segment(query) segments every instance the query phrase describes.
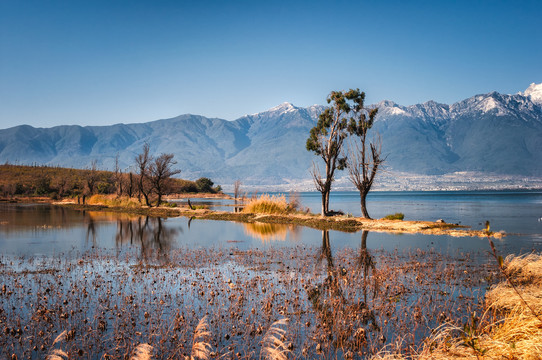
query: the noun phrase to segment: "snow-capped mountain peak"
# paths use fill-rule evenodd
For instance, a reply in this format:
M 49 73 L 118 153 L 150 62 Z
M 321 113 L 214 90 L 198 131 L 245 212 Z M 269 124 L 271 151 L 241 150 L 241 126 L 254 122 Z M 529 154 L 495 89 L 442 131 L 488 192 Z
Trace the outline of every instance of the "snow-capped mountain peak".
M 270 112 L 289 112 L 294 111 L 298 108 L 292 104 L 288 102 L 284 102 L 284 103 L 278 105 L 268 110 Z
M 521 95 L 525 96 L 529 96 L 533 102 L 537 103 L 542 105 L 542 83 L 539 84 L 531 83 L 529 87 L 522 93 L 520 92 Z

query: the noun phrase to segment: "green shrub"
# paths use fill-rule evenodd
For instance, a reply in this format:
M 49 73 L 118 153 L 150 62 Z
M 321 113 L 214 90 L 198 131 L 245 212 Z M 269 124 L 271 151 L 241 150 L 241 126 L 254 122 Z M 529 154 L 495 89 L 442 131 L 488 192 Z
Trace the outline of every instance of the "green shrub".
M 383 219 L 390 220 L 403 220 L 404 218 L 404 214 L 402 213 L 396 213 L 394 214 L 390 214 L 384 217 Z

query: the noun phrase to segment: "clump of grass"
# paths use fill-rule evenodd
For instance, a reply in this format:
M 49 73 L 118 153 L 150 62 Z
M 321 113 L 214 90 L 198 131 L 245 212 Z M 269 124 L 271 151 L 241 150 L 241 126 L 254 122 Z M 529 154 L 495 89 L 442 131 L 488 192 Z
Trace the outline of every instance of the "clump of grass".
M 130 208 L 140 208 L 141 204 L 134 198 L 122 197 L 118 197 L 114 195 L 103 195 L 97 194 L 92 196 L 86 201 L 90 205 L 103 205 L 115 207 Z
M 403 220 L 404 218 L 404 214 L 402 213 L 393 213 L 395 214 L 390 214 L 385 216 L 383 219 L 388 220 Z
M 523 299 L 531 309 L 539 315 L 542 315 L 542 255 L 534 254 L 530 254 L 523 256 L 517 256 L 509 255 L 504 261 L 503 268 L 507 275 L 516 286 L 520 292 Z M 516 307 L 518 303 L 522 302 L 516 290 L 507 282 L 502 282 L 486 293 L 486 303 L 500 310 L 510 311 Z
M 210 357 L 211 346 L 207 339 L 212 335 L 209 329 L 209 325 L 207 321 L 207 316 L 204 316 L 199 322 L 194 332 L 194 337 L 191 354 L 191 359 L 197 359 L 208 360 Z
M 260 357 L 264 359 L 277 360 L 286 360 L 289 351 L 284 339 L 286 332 L 287 331 L 280 326 L 286 326 L 289 320 L 285 318 L 280 320 L 275 321 L 270 327 L 264 336 L 262 342 L 261 353 Z
M 144 344 L 139 344 L 134 350 L 134 355 L 129 359 L 132 360 L 150 360 L 152 357 L 152 353 L 153 347 L 146 343 L 142 343 Z
M 297 210 L 297 201 L 289 202 L 287 201 L 285 195 L 272 195 L 264 194 L 256 198 L 252 198 L 246 205 L 243 210 L 243 212 L 248 213 L 273 214 L 286 214 L 294 212 Z

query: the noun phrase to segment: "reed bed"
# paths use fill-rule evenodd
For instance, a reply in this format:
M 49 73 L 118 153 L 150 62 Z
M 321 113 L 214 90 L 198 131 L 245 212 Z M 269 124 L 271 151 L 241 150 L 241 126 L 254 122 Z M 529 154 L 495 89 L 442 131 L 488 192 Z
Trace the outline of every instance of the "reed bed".
M 129 209 L 140 208 L 142 204 L 135 198 L 131 198 L 124 196 L 119 197 L 115 195 L 110 195 L 94 194 L 87 200 L 87 204 L 92 205 L 102 205 L 114 207 L 120 207 Z
M 294 197 L 292 201 L 289 203 L 284 195 L 274 195 L 264 194 L 257 197 L 252 198 L 248 201 L 242 211 L 247 213 L 266 214 L 287 214 L 291 213 L 296 212 L 299 204 L 299 201 Z
M 242 250 L 236 248 L 174 249 L 163 251 L 158 246 L 110 252 L 96 248 L 84 254 L 59 255 L 53 258 L 0 258 L 0 359 L 41 359 L 52 356 L 74 359 L 180 359 L 184 358 L 237 359 L 269 358 L 324 359 L 348 358 L 368 359 L 385 349 L 410 355 L 419 351 L 421 342 L 432 334 L 432 330 L 443 324 L 453 324 L 458 327 L 468 321 L 472 312 L 481 313 L 483 291 L 498 274 L 485 260 L 475 266 L 465 254 L 445 255 L 430 251 L 392 252 L 348 248 L 335 252 L 324 241 L 321 247 L 297 247 Z

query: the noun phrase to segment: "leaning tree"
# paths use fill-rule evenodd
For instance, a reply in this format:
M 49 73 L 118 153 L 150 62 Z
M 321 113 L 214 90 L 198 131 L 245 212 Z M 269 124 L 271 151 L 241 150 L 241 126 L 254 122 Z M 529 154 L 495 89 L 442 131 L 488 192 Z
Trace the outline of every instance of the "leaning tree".
M 320 115 L 316 126 L 310 130 L 310 135 L 306 143 L 307 150 L 312 152 L 321 157 L 325 165 L 325 174 L 322 175 L 317 164 L 313 162 L 313 167 L 311 172 L 316 188 L 322 194 L 322 216 L 326 216 L 330 214 L 329 209 L 329 196 L 334 178 L 335 170 L 343 170 L 346 166 L 346 157 L 341 157 L 341 151 L 343 143 L 347 135 L 347 117 L 351 109 L 351 102 L 343 91 L 332 91 L 328 97 L 326 102 L 331 105 L 323 111 Z
M 372 141 L 367 142 L 367 135 L 373 124 L 379 108 L 365 108 L 364 103 L 365 97 L 365 93 L 357 90 L 351 90 L 345 94 L 346 99 L 355 102 L 351 109 L 351 117 L 348 126 L 348 131 L 352 136 L 352 140 L 349 145 L 347 164 L 351 182 L 355 185 L 360 194 L 361 212 L 363 217 L 370 219 L 366 204 L 366 197 L 372 186 L 376 174 L 384 160 L 381 153 L 381 141 L 378 137 Z

